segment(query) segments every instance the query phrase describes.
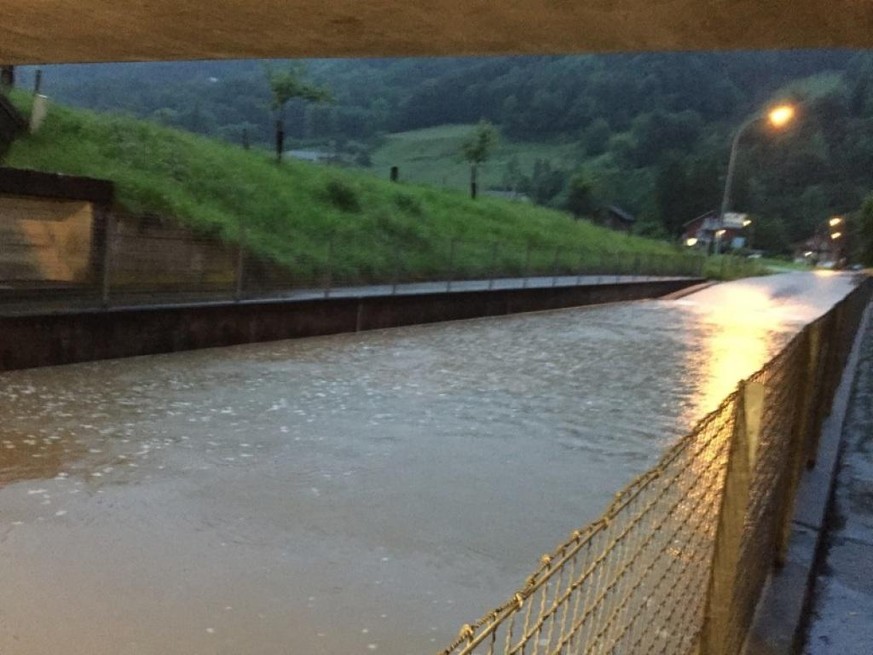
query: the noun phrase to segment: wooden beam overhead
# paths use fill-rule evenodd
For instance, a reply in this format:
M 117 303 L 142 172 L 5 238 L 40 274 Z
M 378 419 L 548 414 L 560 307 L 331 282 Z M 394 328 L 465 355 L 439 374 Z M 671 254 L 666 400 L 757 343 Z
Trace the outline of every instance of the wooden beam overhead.
M 865 0 L 587 0 L 263 0 L 0 0 L 0 62 L 9 64 L 247 58 L 568 53 L 636 51 L 814 48 L 826 47 L 873 48 L 873 2 Z

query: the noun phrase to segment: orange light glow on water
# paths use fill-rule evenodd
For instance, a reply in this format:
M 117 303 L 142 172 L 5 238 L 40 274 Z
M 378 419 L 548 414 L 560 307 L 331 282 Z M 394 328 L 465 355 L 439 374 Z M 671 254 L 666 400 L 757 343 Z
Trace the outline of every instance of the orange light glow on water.
M 698 393 L 692 410 L 695 416 L 701 416 L 715 409 L 737 386 L 740 381 L 747 378 L 763 367 L 800 328 L 821 314 L 828 302 L 822 293 L 824 307 L 818 307 L 818 299 L 796 294 L 793 280 L 801 280 L 796 275 L 783 278 L 785 288 L 776 290 L 763 281 L 750 280 L 718 285 L 690 297 L 687 302 L 698 314 L 705 329 L 702 340 L 688 354 L 688 374 L 697 379 Z M 816 276 L 833 277 L 835 283 L 840 279 L 837 273 L 830 271 L 816 271 Z
M 713 409 L 736 388 L 738 382 L 760 369 L 769 358 L 771 341 L 774 325 L 771 298 L 760 290 L 746 287 L 737 287 L 725 290 L 718 302 L 708 309 L 707 317 L 711 330 L 701 350 L 698 365 L 703 368 L 699 411 L 708 412 Z

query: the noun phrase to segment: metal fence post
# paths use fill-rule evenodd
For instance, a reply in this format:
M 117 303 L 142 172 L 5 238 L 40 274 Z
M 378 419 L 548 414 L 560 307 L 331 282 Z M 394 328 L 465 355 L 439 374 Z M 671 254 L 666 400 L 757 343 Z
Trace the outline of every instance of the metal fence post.
M 560 246 L 555 248 L 555 254 L 553 264 L 553 274 L 552 287 L 557 286 L 557 276 L 558 272 L 559 260 L 561 250 Z
M 815 365 L 814 394 L 816 401 L 813 407 L 811 422 L 807 438 L 807 467 L 811 470 L 816 464 L 821 431 L 825 416 L 825 398 L 829 391 L 827 387 L 830 361 L 832 357 L 832 317 L 829 313 L 814 324 L 819 334 Z
M 844 355 L 848 354 L 845 347 L 850 341 L 849 336 L 846 332 L 847 312 L 847 299 L 843 298 L 835 307 L 831 314 L 832 325 L 829 334 L 831 347 L 828 365 L 828 374 L 824 410 L 828 416 L 831 412 L 836 391 L 839 385 L 843 368 L 845 364 Z
M 392 295 L 396 295 L 397 291 L 399 275 L 400 275 L 400 262 L 399 247 L 396 243 L 393 247 L 393 254 L 394 270 L 392 286 Z
M 729 632 L 735 584 L 738 574 L 737 567 L 739 562 L 743 531 L 749 497 L 752 472 L 756 461 L 764 397 L 764 386 L 758 382 L 742 381 L 739 387 L 735 410 L 734 428 L 728 453 L 721 503 L 716 531 L 701 641 L 700 655 L 734 655 L 729 650 L 731 642 Z
M 784 488 L 779 530 L 776 543 L 775 564 L 780 567 L 784 566 L 791 532 L 795 495 L 806 462 L 810 431 L 816 399 L 815 382 L 820 343 L 820 324 L 814 322 L 805 329 L 803 337 L 804 342 L 800 365 L 801 369 L 798 398 L 794 410 L 795 419 L 792 428 L 792 435 L 788 457 L 788 474 Z
M 528 284 L 528 278 L 530 271 L 531 256 L 531 252 L 532 246 L 530 240 L 526 244 L 525 260 L 524 262 L 523 277 L 522 288 L 526 288 Z
M 492 245 L 491 262 L 491 267 L 488 288 L 489 290 L 493 289 L 498 251 L 499 243 L 498 241 L 494 241 Z
M 112 228 L 115 217 L 107 212 L 103 212 L 103 222 L 104 229 L 101 268 L 101 304 L 104 308 L 108 307 L 110 299 L 111 275 L 112 253 L 113 238 L 114 232 Z
M 328 242 L 326 266 L 326 272 L 324 286 L 324 297 L 328 298 L 330 294 L 332 286 L 332 265 L 334 253 L 334 241 L 332 236 Z
M 239 235 L 237 251 L 237 257 L 235 275 L 235 290 L 234 297 L 236 301 L 240 301 L 243 297 L 244 285 L 245 253 L 245 225 L 241 218 L 239 226 Z
M 454 261 L 455 257 L 456 241 L 455 239 L 450 239 L 450 245 L 447 276 L 446 288 L 446 292 L 451 291 L 451 287 L 454 270 Z

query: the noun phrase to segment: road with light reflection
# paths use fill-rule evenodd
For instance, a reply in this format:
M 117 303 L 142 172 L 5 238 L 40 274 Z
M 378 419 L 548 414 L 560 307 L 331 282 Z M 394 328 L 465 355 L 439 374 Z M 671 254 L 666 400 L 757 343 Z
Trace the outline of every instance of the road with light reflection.
M 679 300 L 629 303 L 0 374 L 0 653 L 14 655 L 57 653 L 68 655 L 359 653 L 401 654 L 434 651 L 466 623 L 501 600 L 523 581 L 541 554 L 600 513 L 616 490 L 654 463 L 662 449 L 720 401 L 739 380 L 759 368 L 791 335 L 843 297 L 854 285 L 850 275 L 797 273 L 719 285 Z

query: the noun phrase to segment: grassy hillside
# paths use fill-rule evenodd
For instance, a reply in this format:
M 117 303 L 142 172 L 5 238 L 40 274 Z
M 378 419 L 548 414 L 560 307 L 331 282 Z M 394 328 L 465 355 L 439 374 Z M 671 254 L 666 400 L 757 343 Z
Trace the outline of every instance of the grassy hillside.
M 452 258 L 451 274 L 474 275 L 493 263 L 508 273 L 521 272 L 526 260 L 541 270 L 575 270 L 596 260 L 600 266 L 624 252 L 639 267 L 640 258 L 676 253 L 669 244 L 617 234 L 553 211 L 490 199 L 470 200 L 462 193 L 384 181 L 365 174 L 293 162 L 277 166 L 266 151 L 245 151 L 226 144 L 122 116 L 110 116 L 53 106 L 41 132 L 15 142 L 5 163 L 10 166 L 106 178 L 116 181 L 118 203 L 124 211 L 165 215 L 233 243 L 244 229 L 246 243 L 259 254 L 305 273 L 323 269 L 329 257 L 332 267 L 347 279 L 373 279 L 393 272 L 401 255 L 406 276 L 418 278 L 446 276 L 446 259 Z M 23 106 L 28 99 L 18 94 L 14 100 Z
M 412 182 L 463 190 L 469 189 L 469 166 L 459 158 L 461 144 L 474 125 L 445 125 L 389 135 L 383 145 L 372 154 L 373 172 L 386 177 L 392 165 L 399 166 L 401 179 Z M 515 158 L 518 162 L 520 170 L 529 173 L 537 159 L 550 160 L 557 168 L 575 169 L 573 144 L 559 143 L 554 144 L 511 141 L 503 138 L 490 159 L 480 170 L 480 185 L 482 189 L 501 185 L 507 164 Z

